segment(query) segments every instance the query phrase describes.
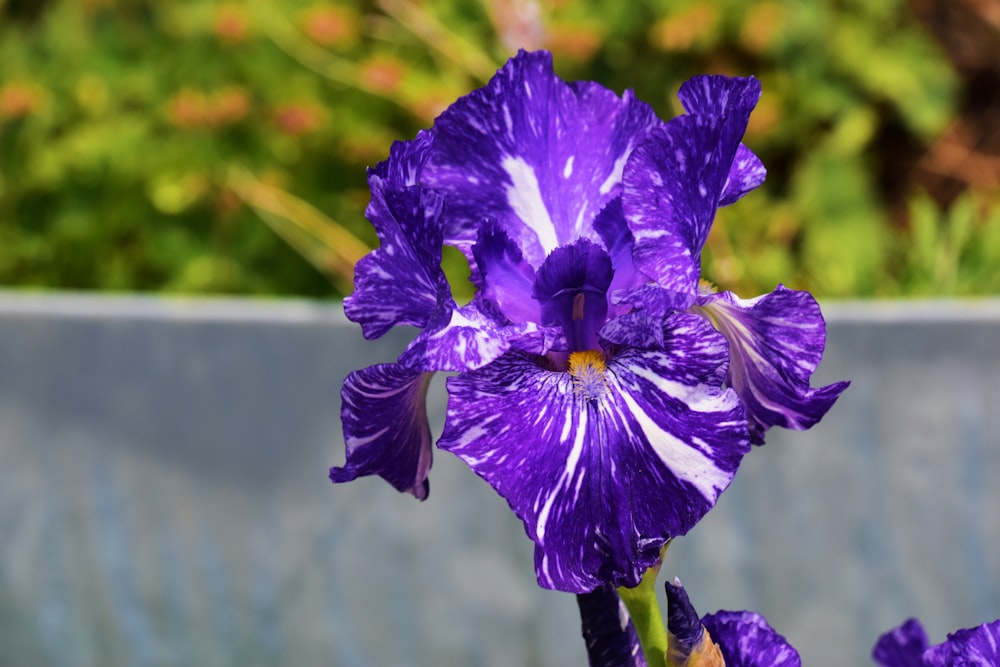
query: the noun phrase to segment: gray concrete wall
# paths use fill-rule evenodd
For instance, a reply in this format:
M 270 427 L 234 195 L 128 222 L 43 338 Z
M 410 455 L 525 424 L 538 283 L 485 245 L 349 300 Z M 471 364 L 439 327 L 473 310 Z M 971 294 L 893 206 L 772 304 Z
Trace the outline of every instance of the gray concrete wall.
M 285 302 L 197 301 L 4 294 L 0 302 L 0 666 L 180 665 L 425 666 L 583 665 L 585 660 L 573 596 L 540 590 L 534 582 L 530 543 L 502 500 L 452 456 L 437 452 L 430 499 L 422 504 L 372 478 L 337 487 L 326 480 L 327 467 L 344 461 L 339 422 L 339 386 L 350 369 L 395 358 L 406 334 L 366 343 L 335 306 Z M 672 545 L 663 574 L 681 577 L 700 610 L 754 608 L 795 643 L 808 666 L 865 664 L 876 635 L 912 615 L 921 616 L 935 641 L 951 630 L 1000 616 L 1000 301 L 972 303 L 828 304 L 829 344 L 817 383 L 850 378 L 854 384 L 820 426 L 807 434 L 777 433 L 747 458 L 733 486 L 699 527 Z M 431 393 L 431 418 L 439 427 L 446 402 L 440 377 Z

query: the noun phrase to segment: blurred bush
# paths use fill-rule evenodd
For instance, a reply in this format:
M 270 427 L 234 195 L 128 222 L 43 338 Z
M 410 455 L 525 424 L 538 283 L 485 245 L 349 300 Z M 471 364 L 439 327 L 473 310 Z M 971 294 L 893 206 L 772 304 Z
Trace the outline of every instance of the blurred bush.
M 630 86 L 667 118 L 680 111 L 673 96 L 682 80 L 696 73 L 756 74 L 765 90 L 745 140 L 771 169 L 766 187 L 721 213 L 709 243 L 705 270 L 719 285 L 749 295 L 769 290 L 779 281 L 829 296 L 988 294 L 1000 291 L 1000 66 L 996 61 L 1000 21 L 975 0 L 797 0 L 645 0 L 614 4 L 594 0 L 366 1 L 256 0 L 241 2 L 122 0 L 0 0 L 0 283 L 55 288 L 337 296 L 350 293 L 353 262 L 377 242 L 362 214 L 368 198 L 364 168 L 384 158 L 393 139 L 409 138 L 458 96 L 483 83 L 517 47 L 552 49 L 561 75 L 599 81 L 619 91 Z M 946 11 L 964 37 L 952 43 L 939 11 Z M 446 269 L 455 277 L 467 271 L 456 253 L 446 256 Z M 982 59 L 968 58 L 969 34 L 983 44 Z

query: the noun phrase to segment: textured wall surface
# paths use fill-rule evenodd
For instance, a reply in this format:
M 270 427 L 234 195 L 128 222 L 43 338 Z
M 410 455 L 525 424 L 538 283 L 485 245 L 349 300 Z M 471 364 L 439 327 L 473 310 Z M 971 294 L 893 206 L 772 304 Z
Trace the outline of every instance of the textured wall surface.
M 407 333 L 368 343 L 334 306 L 293 303 L 165 300 L 0 294 L 0 666 L 190 665 L 481 666 L 586 664 L 573 597 L 538 589 L 533 577 L 531 545 L 504 502 L 454 457 L 437 451 L 429 501 L 420 503 L 374 478 L 336 487 L 326 480 L 327 467 L 344 461 L 339 422 L 339 386 L 350 369 L 395 358 Z M 912 615 L 921 616 L 934 642 L 956 628 L 1000 617 L 1000 302 L 828 305 L 828 355 L 815 381 L 852 380 L 853 384 L 821 425 L 807 434 L 776 432 L 748 456 L 734 483 L 705 520 L 671 547 L 663 574 L 682 578 L 699 610 L 754 608 L 798 647 L 807 666 L 863 665 L 876 635 Z M 446 398 L 440 377 L 431 389 L 431 422 L 440 425 Z

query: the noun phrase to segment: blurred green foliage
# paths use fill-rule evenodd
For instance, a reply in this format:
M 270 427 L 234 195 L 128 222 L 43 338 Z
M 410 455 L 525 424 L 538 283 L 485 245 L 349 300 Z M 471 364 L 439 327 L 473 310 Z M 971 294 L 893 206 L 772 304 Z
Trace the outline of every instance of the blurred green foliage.
M 963 83 L 907 10 L 905 0 L 644 0 L 622 4 L 588 0 L 375 1 L 255 0 L 222 3 L 206 0 L 0 0 L 0 283 L 55 288 L 337 296 L 351 292 L 352 263 L 377 242 L 362 214 L 368 198 L 364 168 L 385 157 L 392 140 L 412 137 L 451 101 L 480 84 L 519 46 L 551 49 L 564 78 L 597 80 L 618 91 L 630 86 L 665 118 L 680 111 L 673 96 L 682 80 L 697 73 L 755 74 L 765 91 L 745 139 L 771 169 L 766 187 L 721 212 L 706 253 L 706 273 L 722 287 L 750 295 L 770 290 L 778 281 L 829 296 L 986 294 L 1000 291 L 1000 203 L 995 190 L 967 188 L 953 201 L 937 201 L 899 174 L 953 122 Z M 448 253 L 445 266 L 452 276 L 466 272 L 458 253 Z

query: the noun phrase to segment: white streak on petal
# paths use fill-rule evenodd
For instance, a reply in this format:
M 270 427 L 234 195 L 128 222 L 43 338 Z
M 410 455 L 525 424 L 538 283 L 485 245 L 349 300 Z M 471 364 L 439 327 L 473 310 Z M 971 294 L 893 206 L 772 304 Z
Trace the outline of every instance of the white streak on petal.
M 586 411 L 580 411 L 573 446 L 567 458 L 566 464 L 557 484 L 552 488 L 538 517 L 536 532 L 539 543 L 544 543 L 544 536 L 547 522 L 553 504 L 564 488 L 568 490 L 576 473 L 577 467 L 582 453 L 587 427 L 587 415 Z M 563 441 L 568 436 L 574 411 L 570 409 L 566 415 L 562 436 Z
M 624 167 L 631 152 L 632 147 L 630 145 L 625 152 L 616 159 L 613 169 L 607 178 L 599 188 L 599 192 L 602 196 L 608 194 L 612 188 L 621 183 Z
M 573 170 L 573 165 L 575 156 L 570 156 L 566 161 L 563 172 L 563 177 L 567 179 L 571 177 Z
M 710 502 L 714 502 L 731 481 L 731 474 L 718 469 L 713 461 L 696 449 L 667 432 L 654 421 L 631 396 L 629 392 L 623 391 L 620 396 L 629 409 L 631 416 L 640 427 L 646 439 L 666 467 L 670 469 L 677 478 L 692 485 Z
M 555 249 L 558 245 L 555 227 L 542 197 L 537 177 L 532 166 L 521 158 L 508 156 L 502 160 L 502 167 L 510 177 L 512 185 L 507 186 L 507 197 L 508 203 L 517 216 L 531 229 L 535 232 L 546 254 Z

